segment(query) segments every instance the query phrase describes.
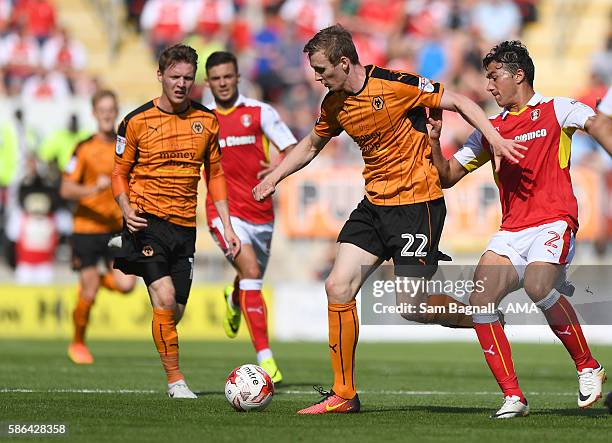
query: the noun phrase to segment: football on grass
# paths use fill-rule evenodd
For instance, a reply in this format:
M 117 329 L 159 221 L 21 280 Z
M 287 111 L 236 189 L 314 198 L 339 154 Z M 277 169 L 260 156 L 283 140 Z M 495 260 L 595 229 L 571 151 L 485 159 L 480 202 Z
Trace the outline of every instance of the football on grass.
M 227 399 L 234 408 L 238 411 L 260 411 L 266 408 L 271 401 L 274 393 L 274 385 L 270 377 L 261 367 L 251 364 L 245 364 L 233 370 L 227 378 L 225 388 L 225 394 Z

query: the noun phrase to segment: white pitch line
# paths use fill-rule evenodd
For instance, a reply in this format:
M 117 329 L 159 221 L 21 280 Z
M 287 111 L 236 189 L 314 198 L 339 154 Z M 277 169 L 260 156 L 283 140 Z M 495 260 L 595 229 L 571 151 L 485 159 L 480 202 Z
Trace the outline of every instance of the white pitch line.
M 72 388 L 43 390 L 39 389 L 17 388 L 1 388 L 0 393 L 66 393 L 89 394 L 160 394 L 164 391 L 148 390 L 120 389 L 116 390 L 110 389 L 80 389 Z M 361 394 L 374 395 L 424 396 L 464 395 L 502 395 L 497 391 L 484 391 L 468 392 L 446 391 L 420 391 L 398 390 L 368 390 L 357 392 Z M 575 393 L 563 392 L 527 392 L 526 395 L 539 396 L 575 396 Z M 284 395 L 301 395 L 316 394 L 311 390 L 280 390 L 276 393 Z M 217 394 L 222 394 L 222 391 Z

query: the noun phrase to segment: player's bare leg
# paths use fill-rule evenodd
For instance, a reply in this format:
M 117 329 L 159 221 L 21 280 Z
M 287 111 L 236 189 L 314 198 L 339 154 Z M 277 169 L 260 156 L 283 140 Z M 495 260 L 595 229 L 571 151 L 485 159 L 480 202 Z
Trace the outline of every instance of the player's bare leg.
M 198 398 L 190 391 L 185 382 L 184 377 L 179 368 L 179 350 L 178 335 L 176 327 L 177 321 L 184 311 L 184 304 L 179 310 L 175 297 L 175 289 L 170 276 L 165 276 L 152 282 L 148 287 L 149 294 L 153 308 L 152 335 L 167 376 L 168 388 L 168 396 L 175 398 Z
M 401 315 L 405 320 L 426 324 L 437 324 L 448 327 L 455 328 L 472 328 L 473 324 L 472 317 L 464 313 L 465 304 L 445 294 L 429 294 L 421 289 L 411 293 L 401 292 L 396 292 L 396 304 L 399 306 L 405 306 L 410 305 L 415 307 L 410 311 L 405 309 L 401 311 Z M 414 280 L 414 284 L 408 284 L 407 287 L 414 288 L 422 288 L 427 281 L 423 278 L 411 277 L 399 277 Z M 451 305 L 454 305 L 454 312 L 451 311 Z
M 136 282 L 136 275 L 126 275 L 122 271 L 112 268 L 112 263 L 108 263 L 108 271 L 104 274 L 99 276 L 100 280 L 100 285 L 105 288 L 112 291 L 118 292 L 121 294 L 129 294 L 134 289 Z
M 486 360 L 504 395 L 504 402 L 502 406 L 492 417 L 496 418 L 511 418 L 525 416 L 529 411 L 527 401 L 519 386 L 512 359 L 510 345 L 499 319 L 497 311 L 485 313 L 473 314 L 474 327 Z M 486 251 L 481 258 L 474 274 L 474 281 L 480 283 L 482 290 L 473 292 L 470 298 L 470 304 L 474 306 L 487 307 L 492 302 L 496 307 L 506 295 L 517 288 L 519 283 L 519 277 L 509 258 L 497 254 L 491 251 Z
M 359 399 L 356 392 L 354 376 L 355 354 L 359 331 L 359 320 L 356 307 L 355 296 L 368 276 L 381 264 L 382 260 L 376 256 L 350 243 L 340 243 L 335 262 L 330 274 L 325 283 L 328 302 L 329 343 L 330 354 L 334 376 L 334 384 L 331 392 L 320 391 L 323 396 L 323 400 L 312 406 L 299 411 L 298 414 L 310 414 L 359 412 L 360 406 Z
M 579 407 L 586 408 L 591 406 L 602 397 L 602 386 L 606 379 L 605 369 L 592 356 L 574 309 L 566 297 L 557 290 L 558 283 L 565 278 L 565 265 L 542 262 L 533 262 L 528 265 L 525 272 L 524 288 L 530 298 L 543 312 L 552 331 L 563 344 L 573 360 L 577 369 L 579 382 L 578 403 Z
M 98 272 L 96 266 L 90 266 L 80 270 L 79 279 L 79 291 L 77 303 L 73 312 L 74 334 L 73 339 L 68 349 L 68 355 L 73 362 L 79 364 L 89 364 L 93 363 L 93 358 L 85 343 L 85 336 L 91 309 L 95 300 L 99 287 L 99 281 Z
M 239 299 L 240 309 L 244 317 L 249 330 L 252 343 L 257 354 L 257 362 L 270 376 L 275 384 L 282 382 L 282 376 L 269 345 L 267 318 L 267 308 L 262 293 L 262 271 L 253 245 L 243 241 L 240 254 L 233 261 L 233 266 L 237 269 L 239 280 Z

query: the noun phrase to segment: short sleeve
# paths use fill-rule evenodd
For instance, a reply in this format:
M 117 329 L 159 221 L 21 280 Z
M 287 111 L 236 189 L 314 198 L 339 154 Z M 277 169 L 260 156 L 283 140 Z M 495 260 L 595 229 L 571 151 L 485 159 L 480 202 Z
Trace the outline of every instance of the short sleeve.
M 612 118 L 612 88 L 611 86 L 599 105 L 598 106 L 598 111 Z
M 595 115 L 595 113 L 592 108 L 576 100 L 564 97 L 555 97 L 554 104 L 555 113 L 559 124 L 562 128 L 584 129 L 584 126 L 588 118 Z
M 342 133 L 343 129 L 338 120 L 338 113 L 341 107 L 337 93 L 330 93 L 325 98 L 321 106 L 321 113 L 315 124 L 314 132 L 321 137 L 329 138 L 337 136 Z
M 490 154 L 488 150 L 484 148 L 482 140 L 482 135 L 478 130 L 474 130 L 461 149 L 454 154 L 455 159 L 469 172 L 471 172 L 477 169 L 481 166 L 487 163 L 490 159 Z
M 297 143 L 297 141 L 286 124 L 283 122 L 278 113 L 274 108 L 268 105 L 264 105 L 261 109 L 261 122 L 262 129 L 267 138 L 271 140 L 274 145 L 281 151 L 292 145 Z
M 416 74 L 406 73 L 395 73 L 396 80 L 390 83 L 394 90 L 403 107 L 408 110 L 418 107 L 438 108 L 444 91 L 444 87 L 442 83 L 434 82 L 427 78 Z

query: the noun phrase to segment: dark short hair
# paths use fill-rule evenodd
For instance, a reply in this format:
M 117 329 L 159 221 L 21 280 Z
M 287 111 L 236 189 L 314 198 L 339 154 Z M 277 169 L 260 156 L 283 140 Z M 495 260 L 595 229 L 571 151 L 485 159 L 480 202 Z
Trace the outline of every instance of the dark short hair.
M 354 44 L 350 32 L 340 25 L 337 24 L 321 30 L 313 37 L 308 41 L 303 50 L 310 57 L 318 51 L 322 51 L 328 60 L 335 66 L 340 62 L 341 57 L 347 57 L 352 64 L 359 64 L 359 58 Z
M 167 68 L 179 62 L 184 62 L 190 64 L 197 70 L 198 56 L 196 51 L 192 47 L 182 44 L 178 44 L 164 49 L 159 58 L 159 71 L 163 74 Z
M 113 99 L 116 105 L 118 102 L 117 97 L 115 93 L 112 91 L 108 89 L 100 89 L 95 92 L 91 99 L 92 107 L 95 108 L 98 102 L 104 98 L 109 97 Z
M 238 64 L 237 59 L 235 55 L 229 52 L 223 51 L 216 51 L 209 55 L 206 61 L 205 68 L 207 73 L 214 67 L 222 64 L 231 63 L 234 65 L 236 73 L 238 73 Z
M 492 48 L 483 60 L 483 67 L 486 69 L 490 63 L 494 62 L 501 63 L 508 72 L 515 74 L 519 68 L 524 71 L 526 79 L 531 87 L 533 87 L 535 72 L 534 64 L 526 47 L 519 41 L 505 41 Z

